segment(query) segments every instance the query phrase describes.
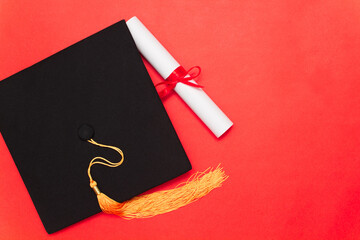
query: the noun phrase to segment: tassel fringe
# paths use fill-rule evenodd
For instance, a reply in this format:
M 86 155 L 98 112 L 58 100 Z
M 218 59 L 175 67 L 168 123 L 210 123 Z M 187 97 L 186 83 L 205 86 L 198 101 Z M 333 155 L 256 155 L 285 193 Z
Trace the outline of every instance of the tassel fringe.
M 210 168 L 203 172 L 198 172 L 190 177 L 188 181 L 179 185 L 173 189 L 156 192 L 153 193 L 135 197 L 127 201 L 120 203 L 110 198 L 98 190 L 96 182 L 92 180 L 90 184 L 97 194 L 99 205 L 103 212 L 110 214 L 114 214 L 125 219 L 143 218 L 147 218 L 166 213 L 177 209 L 196 201 L 206 195 L 215 188 L 221 187 L 222 183 L 229 177 L 224 172 L 222 168 L 218 166 L 215 170 Z

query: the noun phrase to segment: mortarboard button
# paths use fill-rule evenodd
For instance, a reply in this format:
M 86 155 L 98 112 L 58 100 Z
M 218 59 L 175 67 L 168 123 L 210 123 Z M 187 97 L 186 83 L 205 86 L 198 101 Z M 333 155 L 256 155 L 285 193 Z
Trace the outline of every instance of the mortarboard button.
M 94 134 L 94 130 L 92 126 L 88 124 L 84 124 L 80 126 L 78 130 L 78 134 L 81 140 L 86 141 L 87 141 L 93 138 Z

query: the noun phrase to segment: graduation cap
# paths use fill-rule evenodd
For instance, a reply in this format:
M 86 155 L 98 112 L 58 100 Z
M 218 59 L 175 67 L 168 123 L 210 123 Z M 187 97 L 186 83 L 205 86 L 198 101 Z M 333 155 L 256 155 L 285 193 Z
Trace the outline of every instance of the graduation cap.
M 148 74 L 124 20 L 109 27 L 10 77 L 0 82 L 0 130 L 44 226 L 48 233 L 52 233 L 101 211 L 114 214 L 124 218 L 133 218 L 148 217 L 171 211 L 196 200 L 205 195 L 214 188 L 219 187 L 226 178 L 222 170 L 218 168 L 205 174 L 196 174 L 189 182 L 174 189 L 138 196 L 142 193 L 190 170 L 191 165 Z

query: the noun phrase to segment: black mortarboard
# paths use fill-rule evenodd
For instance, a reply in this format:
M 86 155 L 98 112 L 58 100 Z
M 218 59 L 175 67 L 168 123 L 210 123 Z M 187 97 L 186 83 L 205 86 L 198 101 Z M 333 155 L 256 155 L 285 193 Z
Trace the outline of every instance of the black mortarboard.
M 101 155 L 116 161 L 120 157 L 115 152 L 97 147 L 79 139 L 93 137 L 100 142 L 117 146 L 123 150 L 126 159 L 120 167 L 113 169 L 98 167 L 92 168 L 92 176 L 102 183 L 100 189 L 119 201 L 125 201 L 190 170 L 191 166 L 172 125 L 165 111 L 128 30 L 125 21 L 121 21 L 0 82 L 0 130 L 43 223 L 49 234 L 101 211 L 92 190 L 89 186 L 89 180 L 86 171 L 90 161 L 94 156 Z
M 220 168 L 206 173 L 196 174 L 186 184 L 171 190 L 163 191 L 132 198 L 190 170 L 191 166 L 148 74 L 125 22 L 121 21 L 0 82 L 0 130 L 48 234 L 52 233 L 101 211 L 118 215 L 124 218 L 135 218 L 148 217 L 168 212 L 197 200 L 221 184 L 227 177 Z M 97 167 L 90 170 L 93 165 L 97 163 L 116 168 Z M 93 178 L 101 182 L 101 192 Z M 94 190 L 98 199 L 98 203 L 91 188 Z M 103 194 L 105 193 L 113 197 L 116 201 Z

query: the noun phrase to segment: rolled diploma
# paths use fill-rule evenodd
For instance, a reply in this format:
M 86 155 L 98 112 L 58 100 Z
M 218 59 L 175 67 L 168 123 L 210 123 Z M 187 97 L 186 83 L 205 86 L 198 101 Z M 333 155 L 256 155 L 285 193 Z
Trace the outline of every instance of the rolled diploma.
M 220 137 L 224 133 L 234 124 L 231 121 L 211 99 L 201 88 L 192 87 L 182 83 L 178 83 L 174 89 L 174 90 L 192 110 L 214 134 L 216 137 Z M 180 65 L 141 22 L 137 17 L 133 17 L 127 21 L 127 25 L 131 33 L 137 47 L 139 51 L 150 64 L 158 71 L 161 76 L 165 79 Z M 196 83 L 193 79 L 191 82 Z

